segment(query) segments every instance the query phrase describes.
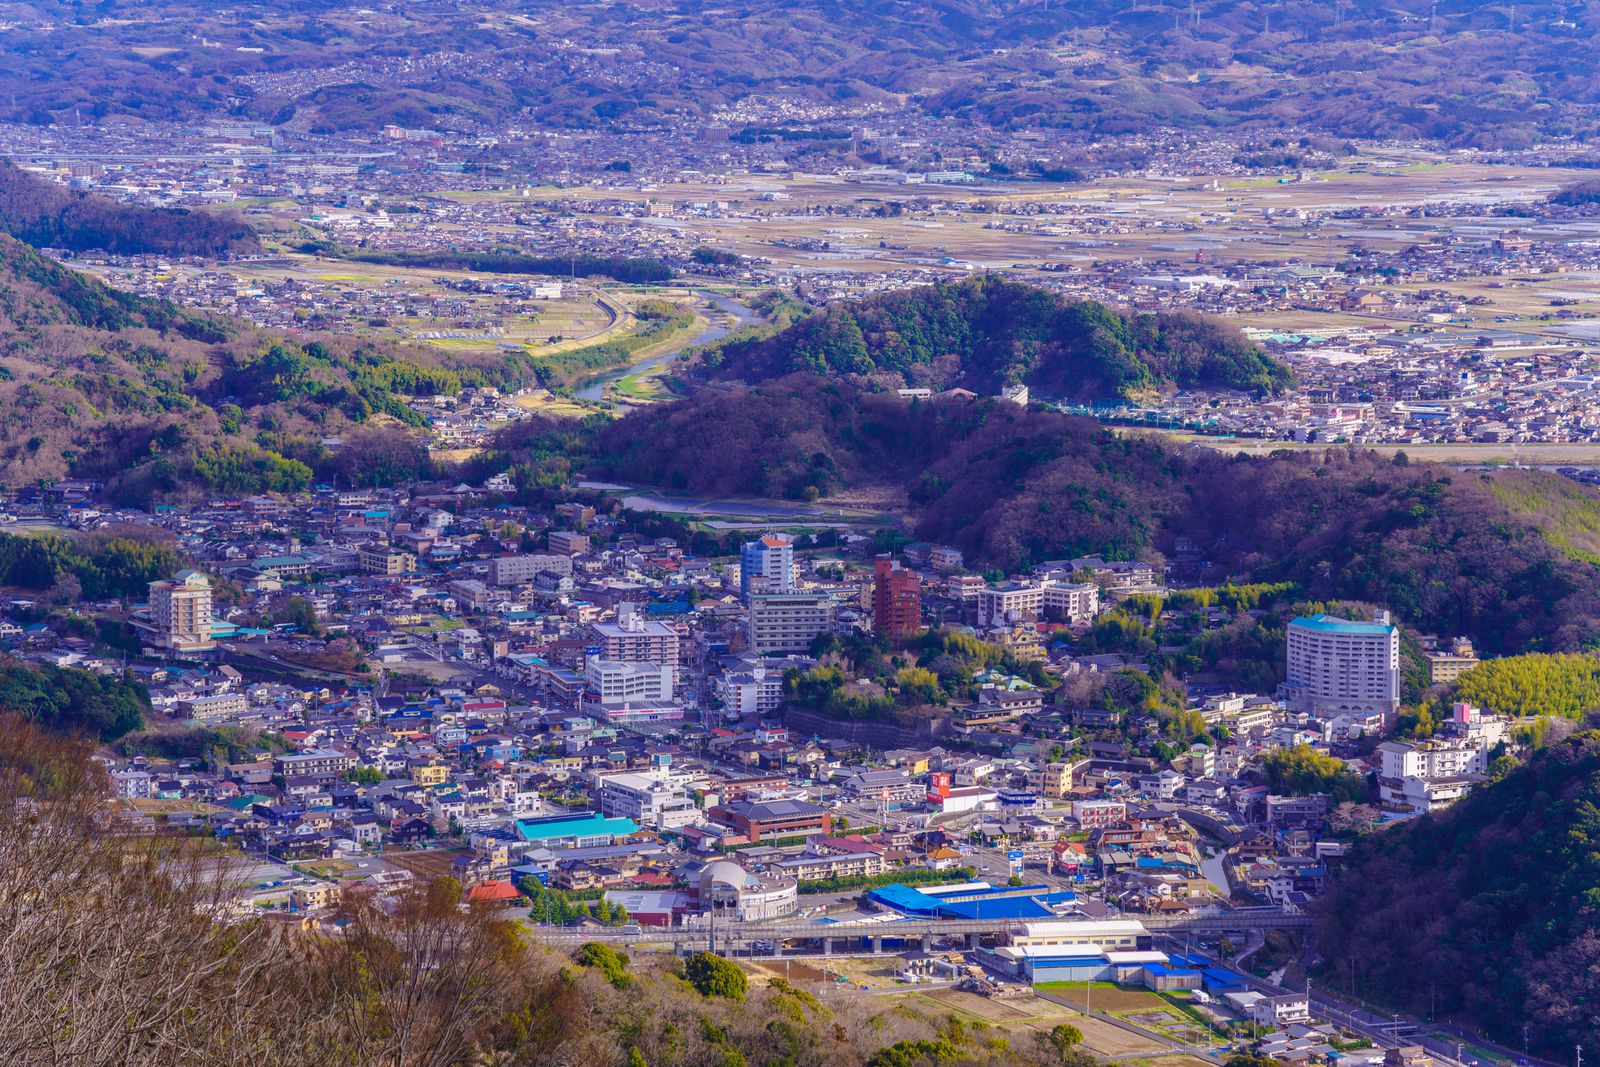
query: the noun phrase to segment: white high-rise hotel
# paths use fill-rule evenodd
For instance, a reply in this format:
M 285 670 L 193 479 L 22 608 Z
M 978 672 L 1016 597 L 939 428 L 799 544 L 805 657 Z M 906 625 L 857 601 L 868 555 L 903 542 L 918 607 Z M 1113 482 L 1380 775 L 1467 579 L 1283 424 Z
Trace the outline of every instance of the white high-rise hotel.
M 203 651 L 216 647 L 212 638 L 213 608 L 213 589 L 206 575 L 194 569 L 180 570 L 172 580 L 153 581 L 149 584 L 150 614 L 157 644 L 179 651 Z
M 1400 692 L 1399 630 L 1390 620 L 1388 613 L 1379 611 L 1370 622 L 1341 619 L 1325 615 L 1295 619 L 1287 627 L 1287 675 L 1284 687 L 1290 709 L 1331 717 L 1346 713 L 1381 713 L 1390 717 L 1398 711 Z

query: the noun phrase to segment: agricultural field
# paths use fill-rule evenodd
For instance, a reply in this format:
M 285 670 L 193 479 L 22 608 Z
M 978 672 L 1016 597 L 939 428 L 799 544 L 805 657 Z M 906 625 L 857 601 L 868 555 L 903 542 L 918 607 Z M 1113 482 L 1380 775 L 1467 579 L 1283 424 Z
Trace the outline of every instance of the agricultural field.
M 1087 1004 L 1094 1011 L 1115 1016 L 1133 1025 L 1185 1044 L 1205 1046 L 1211 1039 L 1213 1030 L 1209 1019 L 1192 1002 L 1187 992 L 1159 994 L 1141 989 L 1130 989 L 1106 983 L 1094 983 L 1086 999 L 1084 983 L 1045 983 L 1036 988 L 1078 1006 Z
M 383 860 L 391 866 L 409 871 L 418 879 L 424 882 L 449 875 L 452 861 L 458 856 L 464 854 L 462 849 L 435 849 L 414 851 L 401 849 L 391 849 L 384 852 Z
M 1166 1002 L 1157 994 L 1141 989 L 1129 989 L 1105 982 L 1094 982 L 1086 995 L 1085 983 L 1079 982 L 1039 983 L 1036 987 L 1039 991 L 1049 993 L 1080 1007 L 1086 1004 L 1093 1010 L 1110 1014 L 1121 1015 L 1137 1012 L 1160 1012 L 1166 1009 Z
M 1123 1056 L 1140 1056 L 1163 1050 L 1166 1046 L 1145 1036 L 1098 1019 L 1080 1015 L 1072 1015 L 1035 1024 L 1039 1029 L 1047 1030 L 1059 1021 L 1068 1021 L 1084 1034 L 1083 1047 L 1088 1051 L 1103 1058 L 1110 1059 Z

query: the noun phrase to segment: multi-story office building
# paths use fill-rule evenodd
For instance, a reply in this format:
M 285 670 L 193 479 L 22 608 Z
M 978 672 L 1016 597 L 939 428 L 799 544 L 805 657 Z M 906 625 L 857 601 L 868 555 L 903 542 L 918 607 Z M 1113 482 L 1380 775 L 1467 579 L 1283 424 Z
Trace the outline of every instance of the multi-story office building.
M 1062 761 L 1048 763 L 1030 776 L 1030 787 L 1041 796 L 1052 799 L 1064 798 L 1073 791 L 1075 772 L 1085 765 L 1085 761 L 1071 763 Z
M 1296 619 L 1289 624 L 1287 634 L 1287 676 L 1282 690 L 1291 709 L 1324 716 L 1355 712 L 1378 712 L 1391 716 L 1398 710 L 1400 690 L 1399 633 L 1386 612 L 1377 612 L 1373 621 L 1356 621 L 1321 615 Z
M 740 555 L 740 596 L 748 601 L 752 593 L 792 593 L 795 588 L 795 570 L 796 564 L 793 538 L 782 534 L 769 534 L 741 546 Z
M 191 568 L 177 572 L 173 579 L 149 583 L 150 611 L 156 641 L 162 646 L 178 651 L 203 651 L 216 647 L 212 637 L 213 611 L 213 593 L 211 583 L 204 573 Z
M 463 609 L 482 610 L 494 601 L 495 593 L 484 583 L 475 579 L 458 579 L 447 583 L 446 590 Z
M 568 531 L 551 531 L 547 536 L 548 546 L 551 552 L 568 556 L 581 555 L 589 552 L 591 546 L 589 537 L 584 534 Z
M 362 571 L 369 574 L 391 576 L 414 572 L 417 567 L 416 557 L 411 553 L 387 544 L 377 544 L 362 547 L 359 554 L 359 564 Z
M 628 663 L 594 657 L 588 657 L 585 667 L 585 683 L 590 698 L 608 706 L 628 703 L 647 704 L 670 701 L 673 695 L 674 679 L 674 666 L 649 663 Z
M 502 586 L 525 584 L 540 574 L 552 574 L 560 576 L 570 576 L 573 572 L 571 556 L 556 554 L 536 554 L 494 558 L 490 563 L 490 579 L 493 584 Z
M 806 653 L 815 637 L 832 629 L 833 605 L 830 597 L 825 594 L 785 593 L 756 593 L 749 596 L 748 636 L 751 650 L 758 653 Z
M 751 671 L 724 675 L 721 681 L 721 689 L 726 712 L 730 717 L 740 718 L 774 711 L 781 705 L 783 698 L 783 685 L 782 672 L 758 667 Z
M 1046 580 L 1015 582 L 992 588 L 985 586 L 977 591 L 978 625 L 984 627 L 1032 623 L 1047 618 L 1058 621 L 1077 622 L 1091 620 L 1099 610 L 1099 587 L 1090 583 L 1071 583 Z
M 1049 620 L 1073 623 L 1091 621 L 1099 612 L 1099 587 L 1092 583 L 1046 582 L 1042 598 L 1044 616 Z
M 1457 800 L 1479 782 L 1487 769 L 1490 741 L 1504 734 L 1496 733 L 1466 734 L 1413 743 L 1390 741 L 1379 744 L 1377 750 L 1381 760 L 1378 780 L 1380 804 L 1391 810 L 1423 812 L 1438 810 Z
M 980 627 L 997 626 L 1038 621 L 1042 610 L 1044 599 L 1044 588 L 1042 584 L 1031 582 L 1014 582 L 997 587 L 988 587 L 979 591 L 977 599 L 977 622 Z
M 701 822 L 702 815 L 683 785 L 660 774 L 626 773 L 605 776 L 600 780 L 599 799 L 601 813 L 605 816 L 631 818 L 641 827 L 663 830 L 673 829 Z
M 342 774 L 353 765 L 354 760 L 344 752 L 333 749 L 313 749 L 304 751 L 281 754 L 274 757 L 275 771 L 285 777 L 300 776 L 329 776 Z
M 1430 685 L 1444 685 L 1456 682 L 1464 674 L 1477 666 L 1480 661 L 1469 638 L 1461 637 L 1455 639 L 1449 650 L 1433 650 L 1425 653 Z
M 887 634 L 891 639 L 903 639 L 915 635 L 921 628 L 921 585 L 919 577 L 884 554 L 875 560 L 875 578 L 873 592 L 873 623 L 875 632 Z

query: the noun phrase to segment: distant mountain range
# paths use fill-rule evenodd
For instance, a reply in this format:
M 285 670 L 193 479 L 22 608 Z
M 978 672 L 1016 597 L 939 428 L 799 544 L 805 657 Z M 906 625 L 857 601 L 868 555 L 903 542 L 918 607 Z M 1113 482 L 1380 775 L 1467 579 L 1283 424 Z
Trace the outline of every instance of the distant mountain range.
M 1006 386 L 1022 383 L 1047 396 L 1079 400 L 1127 398 L 1172 387 L 1224 387 L 1259 393 L 1279 392 L 1293 381 L 1289 370 L 1263 353 L 1237 330 L 1216 319 L 1186 312 L 1131 315 L 1090 300 L 1068 300 L 1042 289 L 985 275 L 959 282 L 906 289 L 853 302 L 838 301 L 770 336 L 730 340 L 705 352 L 701 360 L 713 377 L 759 381 L 801 371 L 887 387 L 963 388 L 992 396 Z
M 574 0 L 563 4 L 459 3 L 367 9 L 323 2 L 247 3 L 207 12 L 169 0 L 104 0 L 90 17 L 63 0 L 2 4 L 7 62 L 0 66 L 0 120 L 78 124 L 113 117 L 140 120 L 244 119 L 301 131 L 375 130 L 387 124 L 434 129 L 472 129 L 517 113 L 540 125 L 633 131 L 701 124 L 720 106 L 779 95 L 824 107 L 904 106 L 990 128 L 1073 130 L 1104 137 L 1169 128 L 1252 128 L 1293 155 L 1300 136 L 1282 139 L 1284 127 L 1347 138 L 1439 138 L 1458 145 L 1517 148 L 1543 137 L 1590 137 L 1600 116 L 1600 0 L 1529 0 L 1509 5 L 1466 0 L 1207 0 L 1137 3 L 1110 0 L 752 0 L 730 5 L 708 0 Z M 849 146 L 848 127 L 842 140 L 822 138 L 804 148 L 832 153 Z M 768 135 L 755 121 L 732 130 L 734 137 Z

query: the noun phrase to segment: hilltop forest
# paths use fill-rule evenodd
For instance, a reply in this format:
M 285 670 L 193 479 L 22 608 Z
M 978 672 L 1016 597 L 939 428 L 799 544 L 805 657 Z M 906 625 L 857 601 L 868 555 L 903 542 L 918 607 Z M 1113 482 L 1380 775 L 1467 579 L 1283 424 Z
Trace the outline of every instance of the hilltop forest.
M 990 276 L 977 276 L 960 282 L 911 288 L 855 301 L 834 303 L 769 336 L 733 339 L 707 349 L 699 358 L 711 376 L 756 382 L 800 371 L 880 388 L 919 386 L 937 389 L 962 388 L 990 395 L 1019 382 L 1047 396 L 1077 400 L 1128 398 L 1148 391 L 1174 387 L 1224 387 L 1260 393 L 1276 393 L 1291 383 L 1291 373 L 1221 320 L 1183 311 L 1144 314 L 1122 313 L 1092 300 L 1069 300 L 1043 289 Z

